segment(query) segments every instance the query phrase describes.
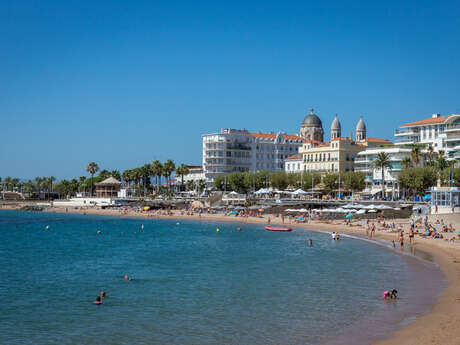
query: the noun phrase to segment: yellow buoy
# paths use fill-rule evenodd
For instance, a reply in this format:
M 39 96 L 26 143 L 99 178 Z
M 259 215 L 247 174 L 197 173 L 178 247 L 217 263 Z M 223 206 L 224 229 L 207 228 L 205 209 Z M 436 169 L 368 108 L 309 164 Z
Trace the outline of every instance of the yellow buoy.
M 50 228 L 48 224 L 46 227 L 46 230 L 50 230 L 48 229 Z
M 216 232 L 220 232 L 220 229 L 218 228 L 217 227 Z

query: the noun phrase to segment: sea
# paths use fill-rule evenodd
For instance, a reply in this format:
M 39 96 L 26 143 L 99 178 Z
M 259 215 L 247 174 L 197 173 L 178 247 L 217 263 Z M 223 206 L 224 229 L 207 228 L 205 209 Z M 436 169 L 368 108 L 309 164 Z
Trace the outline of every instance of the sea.
M 400 250 L 383 241 L 369 241 L 356 237 L 345 236 L 334 242 L 329 234 L 298 228 L 289 233 L 266 231 L 263 225 L 223 222 L 121 218 L 117 217 L 11 211 L 0 211 L 0 344 L 22 345 L 67 344 L 191 344 L 368 344 L 391 335 L 393 331 L 411 322 L 418 316 L 428 312 L 437 301 L 447 284 L 444 275 L 429 255 Z M 382 292 L 389 289 L 398 289 L 398 300 L 383 301 Z M 103 289 L 107 296 L 99 306 L 93 303 Z M 131 277 L 130 282 L 124 279 L 125 274 Z M 307 245 L 309 238 L 314 245 Z

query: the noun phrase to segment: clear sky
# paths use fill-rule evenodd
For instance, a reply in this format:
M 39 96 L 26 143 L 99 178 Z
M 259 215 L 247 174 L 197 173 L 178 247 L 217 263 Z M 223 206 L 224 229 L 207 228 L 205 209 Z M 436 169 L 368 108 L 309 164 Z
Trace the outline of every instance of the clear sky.
M 309 108 L 313 107 L 322 120 L 326 135 L 336 112 L 341 120 L 343 135 L 348 135 L 363 114 L 369 136 L 393 139 L 393 129 L 404 123 L 429 117 L 433 113 L 460 113 L 460 1 L 434 1 L 208 1 L 3 1 L 0 6 L 0 175 L 24 178 L 55 175 L 58 179 L 84 175 L 88 161 L 96 161 L 102 169 L 128 169 L 159 159 L 173 159 L 176 163 L 201 164 L 201 134 L 216 132 L 225 127 L 298 133 L 301 123 Z

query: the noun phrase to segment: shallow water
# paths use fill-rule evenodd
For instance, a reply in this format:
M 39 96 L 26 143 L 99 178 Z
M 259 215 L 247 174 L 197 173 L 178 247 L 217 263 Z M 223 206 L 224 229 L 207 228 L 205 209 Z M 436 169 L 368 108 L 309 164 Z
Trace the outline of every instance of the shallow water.
M 94 216 L 30 213 L 3 211 L 0 215 L 0 301 L 3 307 L 0 316 L 0 344 L 286 344 L 327 344 L 344 343 L 365 344 L 378 337 L 386 336 L 413 316 L 424 312 L 436 300 L 445 283 L 439 269 L 433 264 L 401 255 L 380 246 L 349 238 L 334 243 L 327 234 L 297 230 L 291 233 L 268 232 L 260 225 L 244 225 L 242 231 L 236 231 L 237 224 L 191 221 L 126 219 Z M 401 298 L 396 302 L 384 302 L 381 298 L 382 290 L 398 288 Z M 108 296 L 100 307 L 91 303 L 103 288 Z M 124 274 L 134 277 L 132 281 L 123 281 Z M 306 247 L 306 241 L 311 238 L 314 247 Z

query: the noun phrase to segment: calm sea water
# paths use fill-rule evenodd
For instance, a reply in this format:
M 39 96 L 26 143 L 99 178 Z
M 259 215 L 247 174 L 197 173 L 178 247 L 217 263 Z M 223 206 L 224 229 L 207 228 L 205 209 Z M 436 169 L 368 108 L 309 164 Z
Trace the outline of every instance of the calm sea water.
M 310 344 L 369 343 L 377 337 L 388 336 L 393 329 L 407 322 L 415 315 L 425 312 L 439 295 L 445 283 L 439 269 L 433 264 L 398 254 L 380 246 L 349 238 L 334 243 L 328 235 L 299 229 L 291 233 L 267 232 L 259 225 L 243 225 L 243 231 L 236 231 L 237 225 L 228 223 L 221 224 L 193 221 L 123 219 L 106 217 L 1 211 L 0 216 L 0 294 L 0 344 Z M 401 298 L 396 302 L 384 302 L 381 298 L 382 290 L 398 288 Z M 100 307 L 92 303 L 101 290 L 106 290 L 108 296 Z M 306 247 L 306 241 L 313 238 L 313 247 Z M 123 281 L 124 274 L 133 277 L 132 281 Z

